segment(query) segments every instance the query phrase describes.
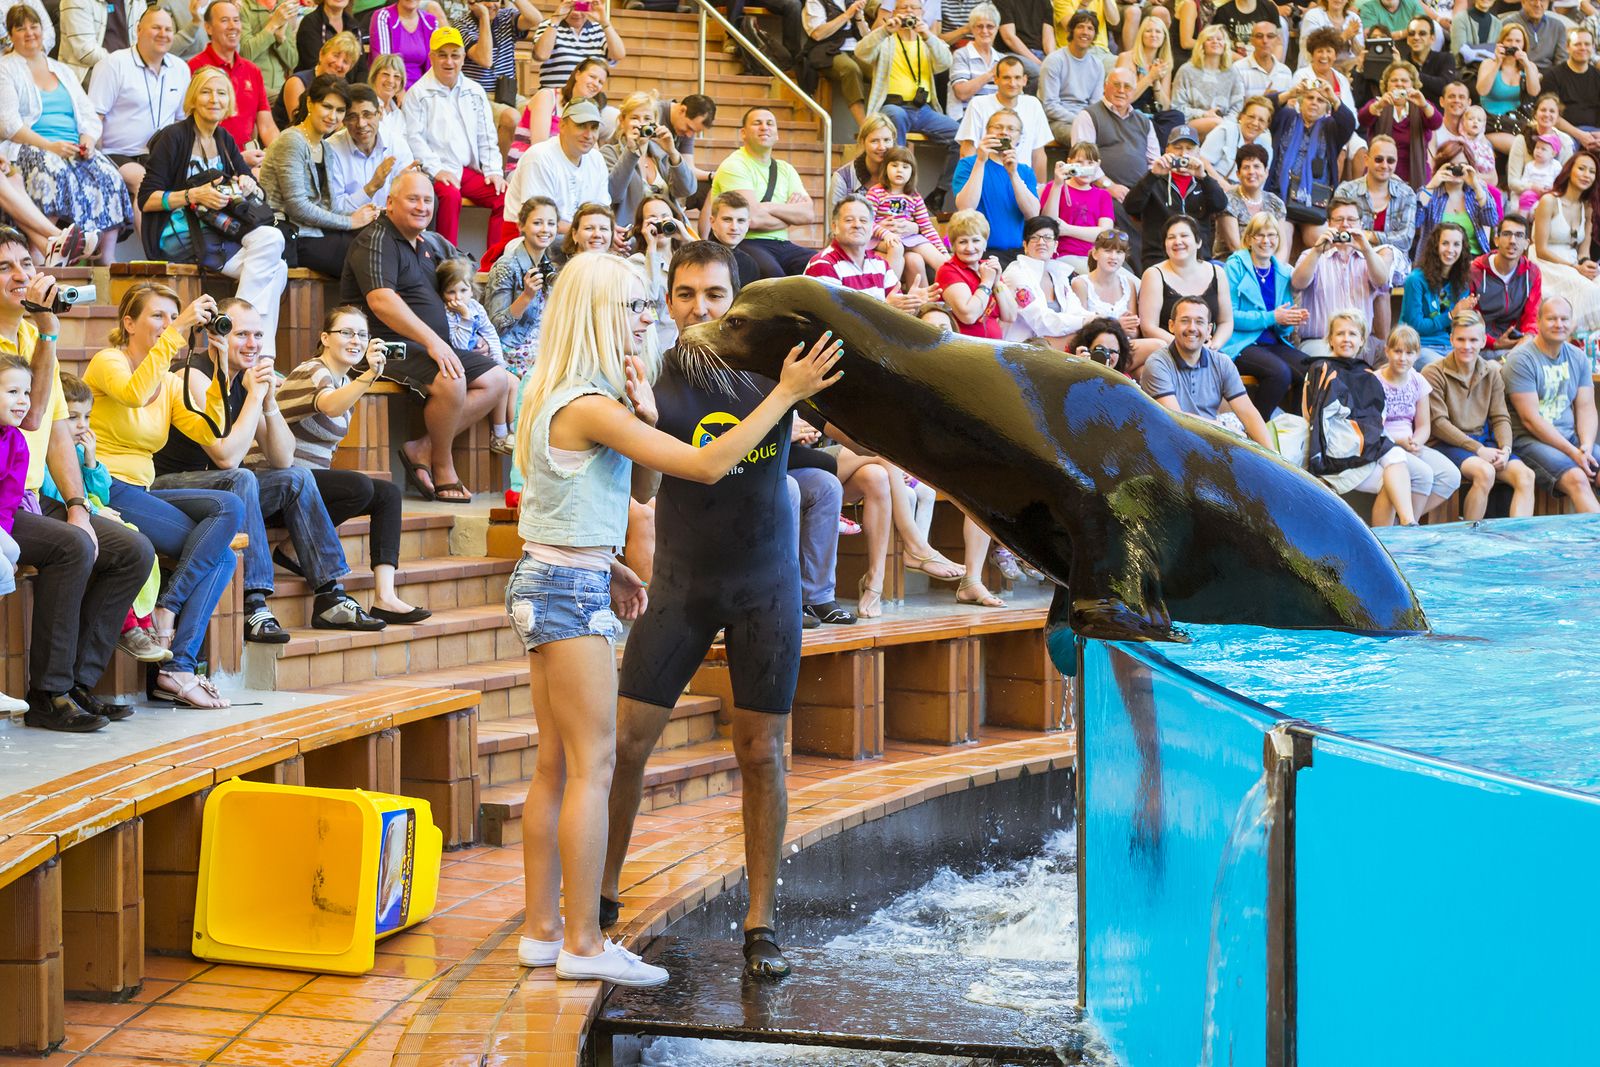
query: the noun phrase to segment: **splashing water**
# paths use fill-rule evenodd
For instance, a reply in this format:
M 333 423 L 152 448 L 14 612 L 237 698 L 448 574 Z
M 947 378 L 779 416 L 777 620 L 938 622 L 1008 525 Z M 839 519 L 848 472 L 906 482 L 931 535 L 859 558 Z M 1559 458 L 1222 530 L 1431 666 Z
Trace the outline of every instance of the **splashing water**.
M 1243 918 L 1246 911 L 1259 911 L 1259 905 L 1250 905 L 1257 888 L 1243 873 L 1242 857 L 1263 857 L 1272 825 L 1272 810 L 1267 793 L 1267 778 L 1264 774 L 1241 801 L 1219 861 L 1213 892 L 1206 976 L 1204 1018 L 1200 1067 L 1234 1063 L 1231 1036 L 1234 1031 L 1231 993 L 1235 987 L 1220 977 L 1227 972 L 1235 918 Z M 1217 1048 L 1219 1036 L 1229 1045 L 1220 1055 Z M 1245 923 L 1246 937 L 1254 925 Z

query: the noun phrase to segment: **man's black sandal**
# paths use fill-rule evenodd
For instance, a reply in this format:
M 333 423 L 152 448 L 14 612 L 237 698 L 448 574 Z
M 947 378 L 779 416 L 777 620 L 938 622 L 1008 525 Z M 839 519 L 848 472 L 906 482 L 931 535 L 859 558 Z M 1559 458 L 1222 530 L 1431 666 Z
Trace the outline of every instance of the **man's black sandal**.
M 779 978 L 789 975 L 791 968 L 775 938 L 775 931 L 769 927 L 756 927 L 744 931 L 744 943 L 745 971 L 749 976 Z
M 599 897 L 598 924 L 603 930 L 616 924 L 620 916 L 621 902 L 603 896 Z

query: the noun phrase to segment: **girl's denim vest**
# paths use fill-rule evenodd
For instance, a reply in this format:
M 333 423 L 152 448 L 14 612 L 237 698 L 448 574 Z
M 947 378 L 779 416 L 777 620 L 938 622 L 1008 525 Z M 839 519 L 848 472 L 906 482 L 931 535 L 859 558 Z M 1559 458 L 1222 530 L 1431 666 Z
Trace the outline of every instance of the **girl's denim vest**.
M 538 414 L 531 430 L 532 444 L 518 526 L 519 537 L 528 542 L 573 547 L 608 547 L 620 551 L 626 539 L 632 464 L 628 458 L 602 445 L 576 470 L 559 469 L 552 461 L 549 450 L 550 423 L 555 414 L 578 397 L 592 394 L 621 399 L 606 382 L 588 382 L 565 387 L 552 394 Z

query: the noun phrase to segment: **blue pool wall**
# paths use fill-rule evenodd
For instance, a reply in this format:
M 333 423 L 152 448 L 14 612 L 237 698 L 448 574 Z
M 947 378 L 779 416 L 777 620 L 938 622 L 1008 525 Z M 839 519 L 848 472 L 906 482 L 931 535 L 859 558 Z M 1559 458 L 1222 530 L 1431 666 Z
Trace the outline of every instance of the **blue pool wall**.
M 1600 798 L 1354 739 L 1286 717 L 1167 661 L 1150 645 L 1081 642 L 1079 705 L 1082 994 L 1086 1008 L 1123 1066 L 1344 1067 L 1355 1062 L 1418 1065 L 1504 1062 L 1551 1065 L 1600 1063 L 1600 906 Z M 1305 758 L 1282 758 L 1290 745 Z

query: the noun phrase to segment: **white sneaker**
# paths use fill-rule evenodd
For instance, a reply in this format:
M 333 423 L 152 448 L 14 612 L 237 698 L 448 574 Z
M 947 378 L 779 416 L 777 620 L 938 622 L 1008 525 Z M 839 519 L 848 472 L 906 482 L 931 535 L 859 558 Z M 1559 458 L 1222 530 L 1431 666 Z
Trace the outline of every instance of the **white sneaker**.
M 12 697 L 0 691 L 0 714 L 12 715 L 26 713 L 30 707 L 26 701 Z
M 519 939 L 518 952 L 519 965 L 529 967 L 550 967 L 556 964 L 561 953 L 562 938 L 546 941 L 523 936 Z
M 670 976 L 665 969 L 646 963 L 638 956 L 617 943 L 607 940 L 601 953 L 595 956 L 578 956 L 564 950 L 560 952 L 556 965 L 556 973 L 559 978 L 574 980 L 600 980 L 627 987 L 649 987 L 665 983 Z

